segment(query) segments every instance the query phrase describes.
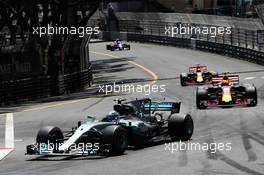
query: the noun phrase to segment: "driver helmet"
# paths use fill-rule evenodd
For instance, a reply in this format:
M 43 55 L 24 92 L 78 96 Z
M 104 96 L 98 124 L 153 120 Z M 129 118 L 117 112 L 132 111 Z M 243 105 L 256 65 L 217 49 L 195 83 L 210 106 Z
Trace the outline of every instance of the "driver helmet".
M 115 120 L 116 120 L 119 115 L 119 113 L 115 111 L 110 111 L 106 116 L 107 121 L 110 121 L 108 122 Z
M 196 69 L 196 72 L 201 72 L 201 67 L 199 65 Z
M 107 114 L 110 115 L 117 115 L 118 117 L 119 113 L 115 111 L 111 111 Z
M 228 76 L 226 74 L 222 77 L 221 83 L 222 87 L 224 85 L 230 85 L 230 81 Z

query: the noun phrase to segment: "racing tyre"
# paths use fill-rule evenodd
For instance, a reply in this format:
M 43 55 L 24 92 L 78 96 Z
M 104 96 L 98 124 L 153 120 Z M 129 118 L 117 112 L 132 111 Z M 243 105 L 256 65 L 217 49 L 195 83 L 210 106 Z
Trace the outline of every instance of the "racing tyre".
M 52 126 L 46 126 L 42 128 L 38 131 L 38 132 L 36 140 L 37 143 L 44 143 L 46 144 L 51 143 L 55 144 L 56 143 L 62 143 L 64 138 L 62 131 L 61 132 L 60 128 Z
M 130 50 L 130 45 L 126 45 L 127 50 Z
M 189 114 L 175 114 L 171 116 L 170 117 L 168 123 L 168 132 L 170 136 L 173 140 L 179 140 L 186 141 L 191 139 L 193 132 L 194 126 L 192 118 Z
M 111 125 L 106 127 L 102 130 L 103 136 L 103 140 L 106 144 L 110 144 L 111 148 L 111 153 L 114 155 L 120 155 L 124 153 L 128 145 L 128 138 L 127 131 L 121 126 L 115 125 Z
M 196 105 L 198 109 L 205 109 L 208 107 L 205 105 L 201 104 L 201 101 L 206 101 L 208 97 L 207 89 L 203 88 L 197 87 L 196 98 Z
M 250 99 L 253 99 L 249 105 L 248 103 L 248 106 L 253 107 L 255 107 L 256 106 L 258 101 L 257 100 L 257 90 L 255 86 L 251 85 L 249 86 L 244 86 L 246 87 L 245 91 L 246 89 L 246 97 Z
M 111 50 L 111 45 L 106 45 L 106 50 Z
M 181 74 L 180 76 L 180 80 L 181 86 L 187 86 L 186 81 L 187 76 L 185 74 Z

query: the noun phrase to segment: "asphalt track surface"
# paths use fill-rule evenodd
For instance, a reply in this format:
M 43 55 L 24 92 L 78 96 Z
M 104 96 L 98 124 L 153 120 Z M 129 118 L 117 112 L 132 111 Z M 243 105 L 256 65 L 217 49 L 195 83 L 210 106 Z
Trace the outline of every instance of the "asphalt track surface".
M 246 174 L 259 175 L 264 174 L 264 135 L 263 94 L 259 93 L 259 103 L 257 107 L 251 108 L 233 108 L 202 110 L 197 110 L 195 106 L 195 93 L 196 87 L 181 87 L 178 78 L 179 74 L 188 71 L 188 67 L 198 63 L 207 65 L 210 70 L 222 72 L 227 71 L 232 72 L 251 71 L 263 69 L 263 67 L 258 65 L 239 60 L 213 54 L 190 50 L 155 45 L 134 43 L 131 44 L 132 51 L 116 52 L 105 51 L 105 43 L 95 43 L 90 46 L 90 50 L 94 51 L 90 56 L 95 69 L 95 83 L 102 84 L 116 81 L 128 82 L 155 83 L 144 81 L 158 78 L 156 84 L 161 85 L 166 85 L 166 93 L 153 93 L 150 97 L 165 97 L 169 100 L 183 101 L 182 112 L 189 112 L 194 119 L 195 129 L 191 142 L 196 143 L 231 143 L 232 151 L 220 151 L 216 152 L 199 150 L 177 151 L 171 152 L 162 144 L 144 148 L 139 150 L 129 150 L 122 156 L 102 158 L 76 157 L 63 157 L 49 158 L 24 155 L 26 145 L 34 142 L 38 130 L 41 126 L 54 125 L 66 130 L 77 125 L 77 121 L 84 119 L 86 115 L 92 114 L 100 118 L 112 110 L 113 99 L 120 97 L 131 99 L 145 96 L 141 93 L 135 93 L 113 94 L 105 97 L 95 96 L 86 92 L 74 94 L 69 98 L 56 98 L 52 101 L 44 103 L 34 103 L 13 108 L 0 109 L 14 113 L 15 150 L 0 162 L 0 175 L 7 175 L 61 175 L 84 174 L 96 175 L 109 174 L 115 175 L 120 174 L 153 174 L 198 174 L 205 175 L 214 174 L 241 175 Z M 264 83 L 263 72 L 241 74 L 241 83 L 254 83 L 262 93 Z M 0 147 L 4 145 L 5 115 L 0 115 Z M 142 69 L 133 62 L 144 66 L 147 70 Z M 97 53 L 99 52 L 114 55 L 114 56 Z M 152 71 L 156 77 L 148 71 Z

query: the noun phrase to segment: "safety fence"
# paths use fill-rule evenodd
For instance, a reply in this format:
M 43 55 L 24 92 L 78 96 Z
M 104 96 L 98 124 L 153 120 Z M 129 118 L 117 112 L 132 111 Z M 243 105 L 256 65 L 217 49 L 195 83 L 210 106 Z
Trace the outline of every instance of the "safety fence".
M 77 38 L 69 34 L 63 45 L 63 54 L 59 55 L 55 53 L 56 57 L 52 57 L 54 62 L 47 61 L 49 66 L 55 68 L 54 73 L 44 73 L 43 69 L 44 64 L 40 62 L 40 55 L 32 50 L 27 52 L 18 50 L 13 46 L 6 46 L 9 41 L 5 39 L 9 37 L 4 37 L 0 35 L 0 87 L 0 106 L 24 102 L 40 98 L 65 94 L 80 91 L 91 85 L 93 78 L 93 72 L 89 57 L 89 44 L 91 35 L 86 35 L 82 38 Z M 69 64 L 77 62 L 74 66 Z
M 192 39 L 184 38 L 179 38 L 160 36 L 152 35 L 140 34 L 132 33 L 128 33 L 127 32 L 126 37 L 128 41 L 133 41 L 151 43 L 159 44 L 164 45 L 169 45 L 179 47 L 188 48 L 198 50 L 215 53 L 237 58 L 240 59 L 258 64 L 264 65 L 264 52 L 262 52 L 250 49 L 237 46 L 234 46 L 221 43 L 215 43 L 211 42 Z
M 213 25 L 193 23 L 174 22 L 170 22 L 157 19 L 155 20 L 149 20 L 141 19 L 132 20 L 128 19 L 124 20 L 120 18 L 118 21 L 119 30 L 118 32 L 112 31 L 102 31 L 99 39 L 110 40 L 117 37 L 124 40 L 140 42 L 153 43 L 164 45 L 169 45 L 187 48 L 220 54 L 221 54 L 259 64 L 264 65 L 264 44 L 260 44 L 258 41 L 258 36 L 257 32 L 262 28 L 258 20 L 254 19 L 252 23 L 252 29 L 246 28 L 244 26 L 244 21 L 230 18 L 228 23 L 222 21 L 222 25 Z M 199 30 L 204 29 L 222 30 L 223 28 L 229 32 L 212 33 L 200 32 Z M 179 33 L 180 29 L 188 30 L 187 32 Z M 126 16 L 123 18 L 131 18 Z M 92 23 L 97 21 L 89 21 Z M 235 27 L 237 26 L 243 27 L 244 28 Z M 208 23 L 209 20 L 206 18 Z M 233 23 L 229 21 L 234 21 Z
M 34 77 L 22 79 L 8 81 L 4 81 L 0 82 L 0 103 L 3 107 L 3 105 L 8 105 L 11 103 L 18 103 L 32 100 L 45 97 L 60 95 L 67 93 L 70 93 L 82 90 L 88 86 L 90 86 L 92 81 L 92 69 L 90 65 L 89 69 L 74 73 L 70 74 L 63 75 L 55 77 L 45 76 L 38 77 Z

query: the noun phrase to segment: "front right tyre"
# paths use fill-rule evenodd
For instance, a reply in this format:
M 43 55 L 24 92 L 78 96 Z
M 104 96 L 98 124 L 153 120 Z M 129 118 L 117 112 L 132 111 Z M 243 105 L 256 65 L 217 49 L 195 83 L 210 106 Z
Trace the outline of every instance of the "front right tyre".
M 102 130 L 103 138 L 103 140 L 105 144 L 109 144 L 110 145 L 111 153 L 114 155 L 121 155 L 124 153 L 128 146 L 128 138 L 127 131 L 121 126 L 115 125 L 111 125 L 106 127 Z
M 36 140 L 36 143 L 43 143 L 47 144 L 50 143 L 56 144 L 54 143 L 60 143 L 62 142 L 64 137 L 62 132 L 60 128 L 52 126 L 44 126 L 46 127 L 42 127 L 38 132 Z
M 202 87 L 197 87 L 196 98 L 196 105 L 198 109 L 205 109 L 208 107 L 202 103 L 202 101 L 206 101 L 208 98 L 208 94 L 207 89 L 206 89 Z
M 191 139 L 193 133 L 194 127 L 193 121 L 191 116 L 188 114 L 175 114 L 171 115 L 168 121 L 168 132 L 170 136 L 173 140 L 179 140 L 186 141 Z

